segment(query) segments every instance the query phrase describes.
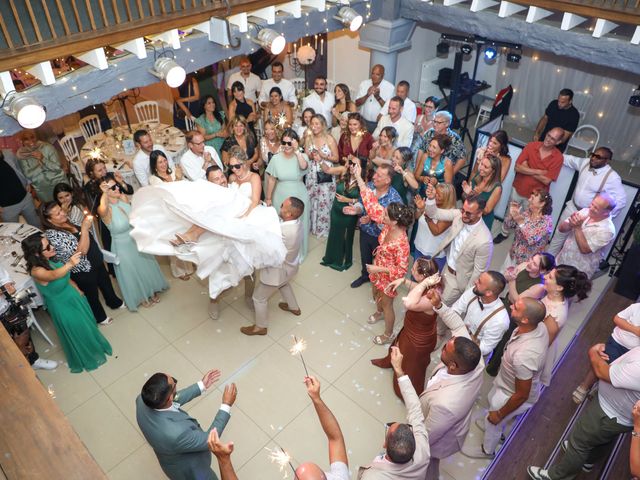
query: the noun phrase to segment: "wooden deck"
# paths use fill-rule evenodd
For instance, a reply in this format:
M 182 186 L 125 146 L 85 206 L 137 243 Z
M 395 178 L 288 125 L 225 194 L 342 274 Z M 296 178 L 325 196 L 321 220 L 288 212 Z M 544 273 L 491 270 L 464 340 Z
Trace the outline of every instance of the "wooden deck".
M 0 398 L 0 479 L 18 480 L 31 479 L 64 480 L 106 479 L 105 475 L 97 464 L 46 389 L 40 382 L 28 362 L 18 349 L 3 327 L 0 327 L 0 387 L 2 391 Z

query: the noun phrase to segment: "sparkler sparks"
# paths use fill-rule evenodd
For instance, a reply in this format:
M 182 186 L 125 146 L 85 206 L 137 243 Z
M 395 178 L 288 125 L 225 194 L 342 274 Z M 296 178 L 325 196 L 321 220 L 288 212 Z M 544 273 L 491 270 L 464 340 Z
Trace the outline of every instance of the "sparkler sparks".
M 305 371 L 307 378 L 309 375 L 302 353 L 307 347 L 306 343 L 302 337 L 299 341 L 295 335 L 293 337 L 294 343 L 289 352 L 293 355 L 299 354 Z
M 295 469 L 292 464 L 290 455 L 281 447 L 276 448 L 278 449 L 271 449 L 267 447 L 264 448 L 270 453 L 268 457 L 271 462 L 279 465 L 279 471 L 285 474 L 283 478 L 288 478 L 288 474 L 286 470 L 287 464 L 292 470 L 295 478 L 297 479 L 297 476 L 295 472 Z

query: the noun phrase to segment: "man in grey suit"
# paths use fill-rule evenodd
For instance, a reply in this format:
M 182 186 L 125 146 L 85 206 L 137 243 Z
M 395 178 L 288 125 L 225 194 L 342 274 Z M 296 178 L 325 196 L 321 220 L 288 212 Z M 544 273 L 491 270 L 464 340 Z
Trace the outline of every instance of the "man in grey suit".
M 202 380 L 182 390 L 177 391 L 177 380 L 166 373 L 154 373 L 144 385 L 141 393 L 136 400 L 136 414 L 137 422 L 144 436 L 153 449 L 165 474 L 172 480 L 218 480 L 211 468 L 211 455 L 207 443 L 209 433 L 214 427 L 221 435 L 230 417 L 230 409 L 235 401 L 237 393 L 235 384 L 227 385 L 223 393 L 222 404 L 209 428 L 204 432 L 198 422 L 181 409 L 183 405 L 200 395 L 220 377 L 220 370 L 211 370 L 205 374 Z
M 385 453 L 377 456 L 368 466 L 360 467 L 357 478 L 361 480 L 424 480 L 430 458 L 429 440 L 419 399 L 409 378 L 402 369 L 402 361 L 403 357 L 398 347 L 391 347 L 391 364 L 398 378 L 398 382 L 407 410 L 407 423 L 394 422 L 387 424 L 388 428 L 384 443 Z
M 440 459 L 446 458 L 460 451 L 469 430 L 473 407 L 482 387 L 485 364 L 482 357 L 480 347 L 471 340 L 467 327 L 457 312 L 442 303 L 439 293 L 432 288 L 426 294 L 434 309 L 452 332 L 452 338 L 443 345 L 440 363 L 435 367 L 434 372 L 425 385 L 425 391 L 419 396 L 425 420 L 425 425 L 429 435 L 431 458 L 425 480 L 439 480 L 439 467 Z
M 255 325 L 242 327 L 241 332 L 246 335 L 266 335 L 268 326 L 268 299 L 279 290 L 285 302 L 278 303 L 279 308 L 299 317 L 301 312 L 290 283 L 298 271 L 299 263 L 298 258 L 303 239 L 302 223 L 299 219 L 304 211 L 304 203 L 296 197 L 288 197 L 282 204 L 280 209 L 281 225 L 283 240 L 287 253 L 283 264 L 278 267 L 269 267 L 260 270 L 258 281 L 252 296 L 255 313 Z

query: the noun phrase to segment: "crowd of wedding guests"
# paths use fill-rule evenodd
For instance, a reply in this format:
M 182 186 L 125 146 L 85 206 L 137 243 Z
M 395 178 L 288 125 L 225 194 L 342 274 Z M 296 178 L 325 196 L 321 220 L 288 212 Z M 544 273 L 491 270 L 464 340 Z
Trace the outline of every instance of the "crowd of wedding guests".
M 507 132 L 498 129 L 476 153 L 467 176 L 460 172 L 471 162 L 462 138 L 452 130 L 453 116 L 432 96 L 418 109 L 411 99 L 409 82 L 401 81 L 395 86 L 384 79 L 384 68 L 378 64 L 354 92 L 344 83 L 327 92 L 327 78 L 317 76 L 310 94 L 300 101 L 300 123 L 293 117 L 299 101 L 292 83 L 283 77 L 283 64 L 273 63 L 271 79 L 261 80 L 252 73 L 249 59 L 242 58 L 239 72 L 229 77 L 226 110 L 209 94 L 200 100 L 191 77 L 174 95 L 177 126 L 193 116 L 196 128 L 186 132 L 186 149 L 173 157 L 144 130 L 136 131 L 133 138 L 138 149 L 132 168 L 141 187 L 202 179 L 224 183 L 253 176 L 253 208 L 261 201 L 279 211 L 290 197 L 301 200 L 303 235 L 298 259 L 305 260 L 309 235 L 327 238 L 321 265 L 341 272 L 351 269 L 357 229 L 361 268 L 351 285 L 353 289 L 370 282 L 375 311 L 368 316 L 369 325 L 383 324 L 372 342 L 390 347 L 386 356 L 371 360 L 375 366 L 393 369 L 393 390 L 407 405 L 408 423 L 391 423 L 383 441 L 387 452 L 362 469 L 358 478 L 439 478 L 439 461 L 459 451 L 472 458 L 493 458 L 512 421 L 536 404 L 543 385 L 549 385 L 558 353 L 557 338 L 570 316 L 571 304 L 588 297 L 592 279 L 616 234 L 612 220 L 627 203 L 620 176 L 609 166 L 614 152 L 601 146 L 584 159 L 560 151 L 575 129 L 571 91 L 564 88 L 546 110 L 533 139 L 516 159 L 509 156 Z M 135 191 L 118 172 L 108 172 L 103 161 L 90 159 L 85 166 L 86 181 L 81 190 L 67 183 L 68 168 L 52 146 L 28 131 L 21 133 L 22 146 L 13 158 L 0 159 L 3 221 L 16 221 L 19 215 L 44 231 L 22 241 L 28 270 L 46 300 L 72 372 L 98 368 L 112 349 L 97 327 L 111 323 L 98 293 L 110 309 L 152 307 L 168 285 L 154 257 L 139 252 L 129 233 L 130 197 Z M 611 339 L 589 350 L 592 371 L 573 392 L 574 401 L 583 402 L 598 379 L 600 391 L 569 437 L 562 460 L 548 470 L 530 466 L 529 475 L 536 479 L 572 478 L 582 468 L 587 468 L 618 433 L 632 430 L 640 396 L 640 311 L 637 303 L 617 315 Z M 320 398 L 318 379 L 306 378 L 306 384 L 330 445 L 331 478 L 348 478 L 347 459 L 339 426 Z M 477 422 L 485 437 L 477 449 L 463 446 L 485 371 L 495 378 L 488 396 L 489 411 Z M 577 171 L 575 191 L 565 206 L 553 204 L 549 190 L 564 165 Z M 513 233 L 514 238 L 500 270 L 490 270 L 494 247 Z M 212 432 L 208 443 L 229 472 L 231 450 Z M 171 258 L 171 275 L 187 281 L 194 272 L 193 264 Z M 510 196 L 507 214 L 499 229 L 494 227 L 496 207 L 504 195 Z M 400 329 L 393 309 L 399 295 L 406 315 Z M 441 345 L 440 362 L 427 379 L 430 356 Z M 516 172 L 510 192 L 504 192 L 502 184 L 514 163 Z M 318 466 L 304 464 L 297 478 L 310 478 Z M 554 234 L 551 213 L 563 209 Z M 114 275 L 123 298 L 115 293 L 109 273 Z M 105 250 L 118 259 L 105 267 Z M 29 196 L 40 206 L 37 217 Z M 160 381 L 165 389 L 171 387 L 168 378 Z M 285 303 L 282 309 L 299 314 Z

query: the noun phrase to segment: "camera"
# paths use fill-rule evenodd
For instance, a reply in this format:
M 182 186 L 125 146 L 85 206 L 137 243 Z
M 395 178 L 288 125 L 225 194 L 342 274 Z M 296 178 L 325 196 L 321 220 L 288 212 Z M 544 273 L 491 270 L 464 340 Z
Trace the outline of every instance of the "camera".
M 7 330 L 10 335 L 18 335 L 28 329 L 27 321 L 29 317 L 29 306 L 36 294 L 28 288 L 11 295 L 4 285 L 0 285 L 0 291 L 10 306 L 4 313 L 0 314 L 0 320 Z

